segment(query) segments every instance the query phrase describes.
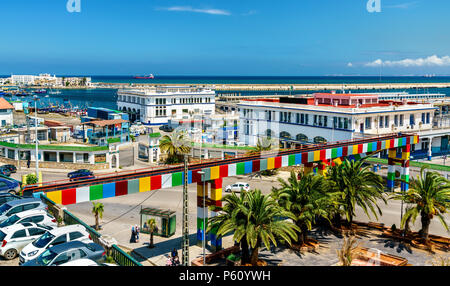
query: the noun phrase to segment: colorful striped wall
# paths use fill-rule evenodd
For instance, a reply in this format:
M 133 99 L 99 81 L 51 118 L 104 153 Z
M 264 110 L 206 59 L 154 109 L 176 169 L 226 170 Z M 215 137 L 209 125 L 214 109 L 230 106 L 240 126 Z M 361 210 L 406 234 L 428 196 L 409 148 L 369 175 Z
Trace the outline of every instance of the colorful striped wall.
M 205 172 L 204 177 L 204 181 L 209 181 L 230 176 L 245 175 L 254 172 L 289 166 L 329 160 L 339 161 L 343 157 L 350 157 L 350 159 L 358 159 L 365 156 L 365 153 L 397 147 L 401 147 L 418 143 L 418 136 L 411 136 L 402 138 L 341 147 L 281 156 L 266 158 L 262 158 L 252 161 L 219 166 L 210 167 L 199 170 L 193 170 L 188 172 L 188 184 L 201 182 L 201 175 L 196 172 L 201 171 Z M 179 172 L 168 174 L 111 183 L 50 192 L 46 194 L 48 198 L 59 204 L 67 205 L 136 193 L 181 186 L 184 179 L 184 172 Z

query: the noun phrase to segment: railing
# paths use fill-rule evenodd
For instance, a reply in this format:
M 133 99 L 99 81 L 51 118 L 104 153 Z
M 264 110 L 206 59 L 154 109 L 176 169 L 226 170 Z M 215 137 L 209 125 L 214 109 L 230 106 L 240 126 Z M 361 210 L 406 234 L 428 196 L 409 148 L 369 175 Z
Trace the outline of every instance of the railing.
M 117 263 L 121 266 L 142 266 L 142 264 L 137 261 L 132 257 L 125 252 L 116 245 L 113 245 L 111 249 L 111 255 L 114 260 Z
M 83 225 L 91 236 L 93 242 L 98 243 L 100 242 L 99 237 L 100 239 L 101 234 L 81 220 L 66 210 L 64 210 L 63 213 L 63 219 L 66 225 L 80 224 Z

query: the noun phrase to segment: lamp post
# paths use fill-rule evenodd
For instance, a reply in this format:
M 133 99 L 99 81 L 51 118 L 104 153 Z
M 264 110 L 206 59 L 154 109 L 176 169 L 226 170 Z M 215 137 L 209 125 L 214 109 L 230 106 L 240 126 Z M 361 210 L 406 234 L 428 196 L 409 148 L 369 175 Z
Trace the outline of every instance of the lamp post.
M 35 157 L 36 173 L 36 177 L 39 183 L 39 163 L 38 144 L 38 128 L 37 109 L 37 104 L 38 98 L 35 94 L 33 97 L 33 99 L 35 102 L 35 154 L 36 152 Z
M 198 174 L 201 174 L 202 179 L 203 183 L 203 229 L 203 238 L 202 242 L 203 254 L 203 265 L 206 265 L 205 261 L 205 257 L 206 239 L 206 220 L 205 215 L 206 217 L 205 210 L 205 205 L 206 207 L 205 200 L 205 194 L 206 192 L 205 187 L 205 183 L 204 176 L 205 172 L 201 171 L 199 171 Z

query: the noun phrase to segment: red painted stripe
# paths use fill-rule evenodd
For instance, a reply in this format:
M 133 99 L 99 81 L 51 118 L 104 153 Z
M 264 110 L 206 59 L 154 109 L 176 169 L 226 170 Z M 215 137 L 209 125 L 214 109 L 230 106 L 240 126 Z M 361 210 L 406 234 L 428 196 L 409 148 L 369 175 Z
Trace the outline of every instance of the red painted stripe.
M 128 195 L 128 181 L 118 181 L 120 182 L 116 182 L 116 190 L 115 192 L 116 196 Z
M 407 137 L 406 138 L 406 144 L 409 145 L 412 143 L 410 142 L 411 140 L 410 141 L 411 137 L 409 136 Z
M 358 152 L 359 154 L 363 153 L 363 144 L 359 144 L 358 147 Z
M 252 172 L 259 172 L 260 170 L 260 160 L 254 160 L 252 163 Z
M 381 150 L 382 146 L 382 142 L 381 141 L 377 141 L 377 150 Z
M 211 182 L 211 189 L 218 189 L 222 188 L 223 181 L 222 178 L 217 179 L 213 180 Z
M 390 141 L 390 146 L 389 144 L 390 148 L 395 148 L 394 145 L 395 140 L 394 139 L 390 139 L 392 140 L 388 140 Z
M 228 177 L 228 165 L 224 165 L 220 166 L 220 176 L 221 178 Z
M 343 152 L 342 150 L 342 156 L 344 157 L 348 155 L 348 146 L 343 146 L 342 148 Z
M 61 191 L 62 195 L 62 204 L 65 205 L 75 204 L 76 202 L 76 189 L 69 189 Z
M 304 153 L 302 153 L 301 157 L 301 161 L 303 165 L 307 164 L 308 162 L 308 153 L 306 152 Z
M 152 176 L 150 181 L 151 185 L 151 190 L 156 190 L 161 188 L 162 182 L 162 176 L 160 175 L 156 175 L 158 176 Z
M 282 166 L 282 157 L 278 156 L 280 157 L 275 157 L 274 164 L 274 168 L 281 168 Z
M 192 183 L 196 183 L 201 182 L 201 174 L 197 173 L 202 170 L 193 170 L 192 173 Z
M 324 150 L 320 150 L 320 160 L 326 160 L 326 149 L 322 149 Z

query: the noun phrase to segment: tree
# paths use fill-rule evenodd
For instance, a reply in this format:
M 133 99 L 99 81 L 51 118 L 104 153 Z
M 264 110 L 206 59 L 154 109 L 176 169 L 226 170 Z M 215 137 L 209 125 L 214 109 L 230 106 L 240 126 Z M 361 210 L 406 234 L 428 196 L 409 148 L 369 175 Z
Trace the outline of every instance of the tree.
M 250 261 L 253 266 L 257 266 L 259 254 L 259 249 L 263 243 L 267 250 L 270 250 L 271 242 L 277 247 L 277 239 L 281 238 L 290 245 L 292 244 L 292 240 L 297 241 L 298 237 L 296 232 L 300 231 L 299 227 L 289 221 L 282 219 L 284 217 L 292 219 L 295 219 L 294 215 L 280 207 L 277 202 L 269 196 L 263 196 L 260 190 L 255 190 L 245 194 L 246 198 L 246 203 L 243 212 L 247 216 L 246 229 L 246 234 L 247 242 L 252 249 Z
M 93 201 L 93 205 L 92 212 L 95 216 L 95 229 L 98 230 L 99 230 L 99 218 L 103 218 L 104 206 L 102 203 L 94 203 Z
M 150 218 L 152 219 L 147 220 L 147 224 L 149 229 L 150 237 L 149 249 L 154 247 L 154 243 L 153 239 L 154 235 L 154 232 L 156 229 L 157 228 L 155 219 L 154 218 Z
M 32 185 L 38 183 L 38 180 L 35 174 L 28 174 L 26 177 L 26 184 L 28 185 Z
M 273 193 L 273 198 L 277 198 L 278 204 L 287 211 L 292 212 L 294 216 L 294 222 L 300 229 L 299 237 L 302 238 L 299 240 L 300 244 L 306 243 L 308 238 L 308 234 L 316 220 L 317 217 L 321 217 L 329 220 L 329 214 L 328 210 L 330 206 L 333 194 L 326 191 L 326 182 L 323 176 L 317 175 L 311 173 L 304 175 L 300 174 L 299 180 L 294 172 L 291 172 L 291 175 L 287 182 L 279 177 L 279 180 L 282 186 Z
M 354 257 L 355 251 L 358 246 L 356 245 L 357 241 L 355 237 L 356 236 L 352 236 L 347 238 L 345 236 L 343 239 L 343 244 L 341 249 L 337 251 L 338 257 L 340 262 L 342 266 L 351 266 Z
M 183 155 L 189 153 L 191 148 L 185 132 L 181 131 L 176 131 L 171 134 L 163 136 L 160 141 L 159 145 L 161 152 L 164 152 L 168 154 L 168 159 L 167 157 L 166 163 L 170 164 L 179 163 L 183 161 Z
M 360 206 L 368 217 L 370 218 L 369 210 L 376 218 L 378 220 L 376 209 L 381 216 L 382 212 L 377 203 L 377 199 L 381 199 L 386 205 L 387 201 L 383 194 L 384 187 L 382 178 L 370 170 L 368 166 L 363 166 L 364 160 L 352 161 L 346 159 L 343 163 L 339 165 L 332 166 L 329 170 L 327 177 L 330 190 L 337 194 L 337 202 L 340 210 L 335 213 L 340 222 L 340 211 L 345 215 L 348 226 L 351 227 L 351 224 L 355 215 L 355 209 L 356 205 Z
M 251 150 L 246 153 L 247 156 L 261 155 L 265 152 L 270 151 L 275 151 L 279 147 L 277 142 L 273 139 L 268 137 L 261 137 L 263 138 L 258 138 L 257 145 Z M 274 169 L 270 170 L 266 170 L 258 172 L 257 173 L 261 178 L 261 175 L 268 176 L 272 176 L 277 174 L 278 170 L 277 169 Z
M 401 227 L 405 226 L 410 220 L 414 223 L 419 214 L 421 218 L 421 226 L 420 234 L 422 239 L 427 243 L 429 239 L 429 225 L 436 215 L 448 232 L 449 228 L 445 220 L 444 215 L 450 206 L 450 185 L 449 181 L 436 172 L 425 171 L 426 167 L 422 167 L 420 174 L 417 178 L 411 180 L 409 189 L 406 194 L 393 194 L 392 199 L 401 200 L 410 206 L 406 211 L 401 222 Z

